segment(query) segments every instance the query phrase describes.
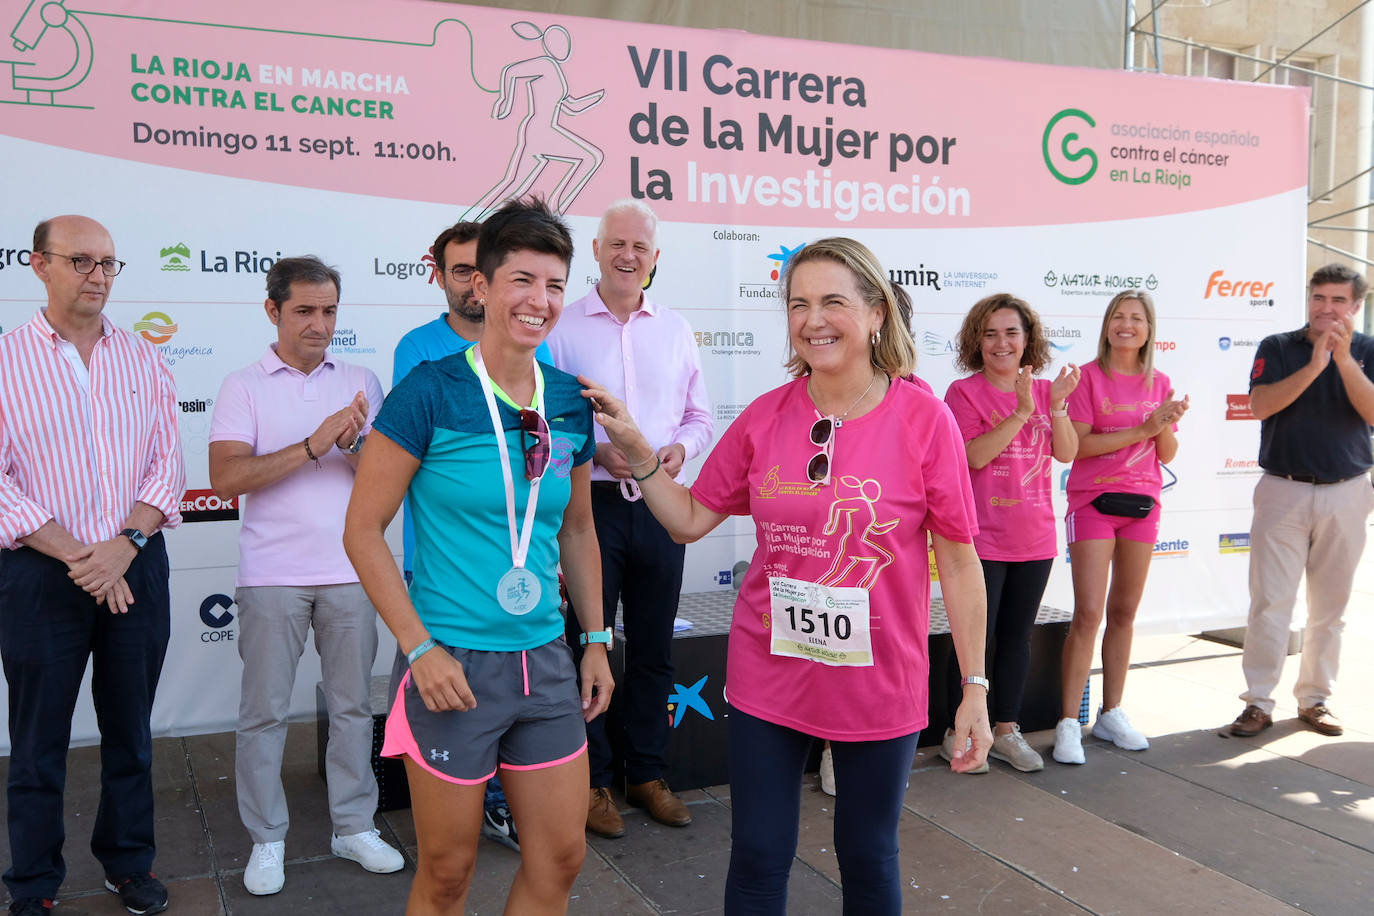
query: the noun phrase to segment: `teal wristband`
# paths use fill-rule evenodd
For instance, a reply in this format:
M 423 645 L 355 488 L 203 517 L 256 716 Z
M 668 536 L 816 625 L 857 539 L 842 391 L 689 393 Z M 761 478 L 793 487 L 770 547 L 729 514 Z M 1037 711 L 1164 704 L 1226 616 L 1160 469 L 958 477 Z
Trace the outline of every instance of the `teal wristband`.
M 412 650 L 407 655 L 408 664 L 413 664 L 422 656 L 430 650 L 437 646 L 436 642 L 431 636 Z

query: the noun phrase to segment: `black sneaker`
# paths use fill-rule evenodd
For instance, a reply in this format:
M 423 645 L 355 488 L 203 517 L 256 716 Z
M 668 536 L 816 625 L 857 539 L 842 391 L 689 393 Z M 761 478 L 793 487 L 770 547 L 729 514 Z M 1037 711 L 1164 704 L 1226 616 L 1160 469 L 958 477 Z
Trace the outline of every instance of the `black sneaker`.
M 481 831 L 483 835 L 517 852 L 520 851 L 518 836 L 514 822 L 508 807 L 500 804 L 492 808 L 485 809 Z
M 10 916 L 48 916 L 54 904 L 53 900 L 44 898 L 28 897 L 13 900 L 8 909 Z
M 106 878 L 105 887 L 108 891 L 118 894 L 127 911 L 135 916 L 164 912 L 168 905 L 168 895 L 165 887 L 152 873 L 125 875 L 119 879 Z

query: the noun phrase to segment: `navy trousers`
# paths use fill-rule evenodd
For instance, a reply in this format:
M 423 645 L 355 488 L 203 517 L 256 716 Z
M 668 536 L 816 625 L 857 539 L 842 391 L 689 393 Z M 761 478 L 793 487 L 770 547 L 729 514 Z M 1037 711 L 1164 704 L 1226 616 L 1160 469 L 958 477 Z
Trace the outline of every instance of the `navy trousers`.
M 624 729 L 624 762 L 626 782 L 633 784 L 648 782 L 663 775 L 670 732 L 667 698 L 672 691 L 673 668 L 671 654 L 673 627 L 681 590 L 685 545 L 675 544 L 642 501 L 626 502 L 616 484 L 593 481 L 592 490 L 594 521 L 601 552 L 604 626 L 613 626 L 618 601 L 622 605 L 625 630 L 625 670 L 614 692 Z M 591 787 L 609 787 L 612 782 L 612 752 L 603 714 L 587 725 Z M 566 635 L 580 665 L 581 652 L 578 637 L 582 631 L 574 612 L 569 611 Z
M 12 896 L 55 898 L 65 876 L 63 798 L 72 717 L 88 658 L 93 661 L 92 696 L 101 735 L 101 792 L 91 838 L 91 850 L 110 877 L 150 872 L 155 854 L 150 713 L 170 634 L 170 607 L 167 554 L 161 533 L 152 537 L 124 575 L 135 599 L 127 614 L 114 614 L 69 580 L 66 564 L 29 548 L 0 552 L 0 653 L 7 682 L 11 757 L 7 789 L 8 825 L 12 864 L 2 877 Z

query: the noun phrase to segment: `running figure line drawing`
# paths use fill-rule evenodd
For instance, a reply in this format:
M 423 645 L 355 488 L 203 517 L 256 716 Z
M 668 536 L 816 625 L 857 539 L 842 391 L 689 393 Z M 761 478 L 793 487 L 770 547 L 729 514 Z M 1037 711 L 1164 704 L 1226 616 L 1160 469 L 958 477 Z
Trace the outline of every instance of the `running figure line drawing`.
M 869 570 L 858 583 L 859 587 L 872 589 L 882 571 L 894 561 L 893 555 L 870 539 L 891 532 L 900 522 L 899 517 L 880 523 L 877 518 L 876 505 L 881 497 L 882 490 L 880 482 L 875 479 L 860 479 L 851 475 L 839 476 L 835 490 L 836 495 L 823 531 L 824 535 L 833 535 L 838 531 L 843 517 L 845 529 L 836 547 L 831 567 L 819 581 L 819 585 L 839 585 L 851 571 L 861 563 L 871 563 Z M 859 527 L 856 521 L 864 509 L 867 513 L 867 522 L 857 536 L 851 548 L 851 538 Z M 853 495 L 840 496 L 840 486 L 852 491 Z M 870 552 L 866 554 L 860 552 L 859 544 L 867 547 Z
M 513 23 L 510 29 L 523 40 L 540 42 L 542 54 L 509 63 L 501 71 L 499 94 L 491 113 L 496 120 L 505 120 L 514 112 L 519 86 L 525 87 L 526 111 L 517 128 L 514 147 L 505 173 L 486 194 L 463 214 L 462 219 L 481 221 L 504 200 L 524 196 L 551 161 L 565 163 L 570 167 L 548 198 L 551 208 L 560 214 L 565 213 L 605 160 L 605 153 L 598 146 L 562 125 L 562 115 L 577 116 L 597 106 L 605 96 L 604 88 L 579 96 L 570 96 L 563 65 L 572 54 L 572 37 L 565 27 L 556 24 L 545 30 L 526 20 Z

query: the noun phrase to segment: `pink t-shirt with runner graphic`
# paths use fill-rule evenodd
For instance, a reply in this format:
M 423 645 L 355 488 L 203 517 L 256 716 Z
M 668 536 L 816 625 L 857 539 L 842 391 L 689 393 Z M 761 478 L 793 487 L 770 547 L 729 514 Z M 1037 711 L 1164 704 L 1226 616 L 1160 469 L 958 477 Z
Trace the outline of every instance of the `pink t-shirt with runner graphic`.
M 1052 439 L 1049 379 L 1036 379 L 1032 381 L 1033 414 L 999 455 L 981 469 L 969 469 L 977 507 L 979 530 L 975 543 L 980 559 L 1013 562 L 1053 559 L 1057 554 L 1056 529 L 1051 497 Z M 1017 409 L 1016 392 L 1003 392 L 990 383 L 981 372 L 951 383 L 945 397 L 966 443 L 994 429 Z
M 758 544 L 734 607 L 727 664 L 727 700 L 743 712 L 805 733 L 835 740 L 881 740 L 915 732 L 927 725 L 929 586 L 926 530 L 968 544 L 978 530 L 963 445 L 952 415 L 938 398 L 906 380 L 896 379 L 876 410 L 839 426 L 834 433 L 830 483 L 823 487 L 810 484 L 805 468 L 817 450 L 808 434 L 818 416 L 802 378 L 760 396 L 731 425 L 704 464 L 691 493 L 712 512 L 754 516 Z M 836 668 L 813 660 L 770 654 L 770 577 L 786 577 L 829 586 L 866 588 L 869 593 L 873 666 Z
M 1095 360 L 1081 366 L 1081 381 L 1067 401 L 1072 422 L 1090 424 L 1092 434 L 1129 429 L 1140 425 L 1148 415 L 1167 399 L 1172 386 L 1167 375 L 1155 369 L 1152 382 L 1146 386 L 1144 375 L 1107 374 Z M 1072 513 L 1106 491 L 1147 495 L 1159 500 L 1163 483 L 1154 438 L 1119 450 L 1090 458 L 1074 460 L 1067 485 L 1068 511 Z

